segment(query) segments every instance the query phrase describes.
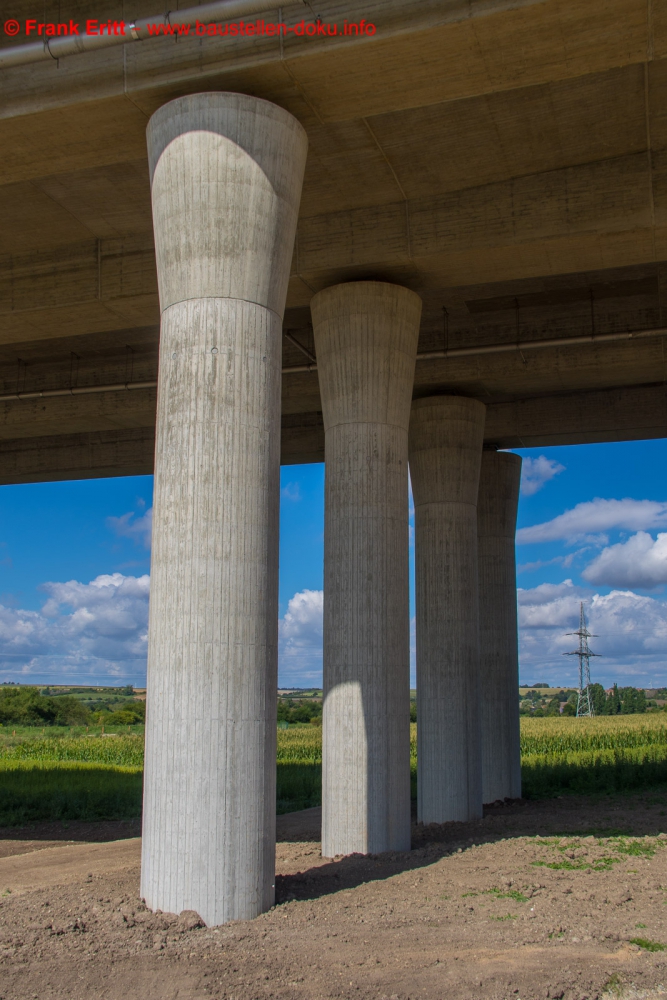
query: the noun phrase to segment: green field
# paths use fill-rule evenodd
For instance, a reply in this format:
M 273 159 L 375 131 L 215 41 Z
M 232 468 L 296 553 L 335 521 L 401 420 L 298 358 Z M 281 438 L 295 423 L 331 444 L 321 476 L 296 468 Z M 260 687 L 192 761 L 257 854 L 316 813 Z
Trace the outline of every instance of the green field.
M 143 727 L 114 736 L 98 732 L 48 729 L 43 733 L 27 726 L 24 731 L 0 732 L 0 825 L 16 825 L 36 820 L 127 818 L 140 816 L 143 757 Z M 667 783 L 667 717 L 661 713 L 654 715 L 605 717 L 590 719 L 564 718 L 522 718 L 521 729 L 523 791 L 526 798 L 542 798 L 565 794 L 622 792 Z M 277 808 L 280 813 L 320 804 L 321 792 L 321 727 L 305 725 L 278 731 L 277 778 Z M 411 726 L 412 792 L 416 796 L 416 725 Z
M 656 715 L 606 716 L 590 719 L 564 718 L 522 718 L 521 723 L 522 782 L 524 798 L 552 797 L 564 793 L 622 792 L 667 783 L 667 718 L 661 713 Z
M 80 761 L 4 760 L 0 763 L 0 826 L 17 826 L 44 820 L 77 820 L 128 819 L 140 816 L 142 793 L 142 768 L 104 765 Z

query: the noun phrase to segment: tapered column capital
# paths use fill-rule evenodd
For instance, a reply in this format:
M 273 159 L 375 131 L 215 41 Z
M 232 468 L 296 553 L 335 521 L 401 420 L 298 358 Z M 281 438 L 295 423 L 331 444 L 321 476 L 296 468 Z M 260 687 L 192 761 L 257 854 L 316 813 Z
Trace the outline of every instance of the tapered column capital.
M 414 400 L 412 405 L 409 434 L 410 467 L 415 504 L 456 502 L 476 505 L 477 499 L 480 454 L 482 447 L 486 407 L 478 400 L 466 397 L 437 395 Z
M 237 93 L 211 92 L 185 96 L 163 105 L 150 119 L 147 132 L 158 279 L 161 310 L 186 299 L 208 297 L 241 299 L 265 307 L 283 316 L 307 147 L 306 133 L 298 121 L 285 110 L 265 100 Z
M 403 427 L 408 424 L 422 302 L 418 295 L 405 287 L 378 281 L 340 283 L 317 293 L 311 301 L 311 306 L 325 431 L 335 424 L 377 422 Z

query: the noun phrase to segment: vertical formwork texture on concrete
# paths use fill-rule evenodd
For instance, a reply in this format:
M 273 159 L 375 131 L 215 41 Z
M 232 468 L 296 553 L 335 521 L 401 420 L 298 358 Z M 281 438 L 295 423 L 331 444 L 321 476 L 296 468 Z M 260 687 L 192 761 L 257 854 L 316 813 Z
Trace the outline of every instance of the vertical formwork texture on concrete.
M 414 401 L 410 425 L 410 469 L 415 511 L 418 792 L 418 817 L 425 824 L 469 820 L 482 815 L 481 748 L 479 702 L 479 651 L 477 555 L 477 499 L 486 407 L 472 398 L 436 396 Z
M 311 303 L 325 433 L 323 804 L 323 856 L 410 849 L 409 717 L 408 470 L 407 437 L 422 300 L 408 289 L 387 283 L 369 281 L 338 285 L 316 294 Z
M 519 798 L 521 793 L 520 744 L 518 689 L 518 657 L 515 535 L 522 461 L 520 456 L 506 452 L 483 451 L 477 509 L 478 545 L 480 664 L 483 802 L 488 803 L 507 798 Z
M 209 924 L 255 917 L 274 900 L 279 472 L 281 365 L 281 329 L 307 146 L 304 130 L 290 114 L 266 101 L 232 93 L 204 93 L 178 99 L 158 109 L 148 124 L 148 143 L 161 315 L 148 668 L 148 699 L 141 891 L 150 907 L 175 912 L 193 908 Z

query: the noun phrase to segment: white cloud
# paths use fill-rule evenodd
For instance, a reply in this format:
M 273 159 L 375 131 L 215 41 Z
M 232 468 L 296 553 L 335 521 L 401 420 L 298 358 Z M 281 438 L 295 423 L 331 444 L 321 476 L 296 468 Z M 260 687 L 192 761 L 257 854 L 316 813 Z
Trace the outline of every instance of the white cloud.
M 323 591 L 305 590 L 295 594 L 289 601 L 286 614 L 279 622 L 279 683 L 281 687 L 293 687 L 322 686 L 323 608 Z M 410 620 L 410 685 L 415 686 L 415 658 L 416 650 L 415 617 Z
M 566 556 L 558 556 L 548 560 L 539 560 L 517 565 L 517 572 L 531 572 L 553 565 L 560 565 L 564 568 L 569 569 L 572 565 L 575 558 L 582 553 L 586 551 L 586 547 L 575 552 L 570 553 Z
M 608 541 L 604 533 L 615 528 L 633 531 L 644 531 L 651 528 L 667 527 L 667 503 L 626 498 L 621 500 L 596 498 L 592 501 L 582 503 L 547 522 L 517 530 L 516 540 L 518 544 L 534 543 L 564 540 L 571 544 L 581 540 L 606 545 Z
M 591 661 L 592 680 L 608 685 L 614 682 L 644 686 L 667 685 L 667 602 L 628 591 L 615 590 L 607 595 L 600 595 L 567 580 L 560 584 L 543 584 L 532 590 L 518 590 L 521 679 L 529 682 L 545 680 L 557 685 L 574 684 L 577 678 L 578 662 L 576 657 L 567 657 L 562 654 L 576 649 L 578 639 L 569 634 L 578 627 L 580 601 L 585 601 L 589 630 L 597 636 L 590 640 L 592 650 L 601 656 Z
M 652 589 L 667 582 L 667 533 L 659 533 L 655 542 L 648 532 L 640 531 L 626 541 L 605 548 L 582 572 L 582 577 L 592 584 L 620 587 L 638 587 L 644 589 Z
M 300 501 L 302 497 L 300 489 L 300 484 L 297 482 L 289 482 L 281 489 L 281 496 L 285 499 L 294 502 Z
M 150 548 L 151 544 L 152 522 L 153 508 L 151 507 L 142 515 L 135 518 L 135 512 L 129 512 L 119 517 L 107 517 L 107 524 L 118 536 L 130 538 L 143 544 L 146 548 Z
M 41 611 L 20 610 L 0 605 L 0 676 L 6 680 L 53 682 L 57 678 L 71 683 L 122 679 L 139 683 L 145 679 L 149 580 L 147 575 L 138 578 L 115 574 L 99 576 L 87 585 L 74 580 L 62 583 L 48 582 L 41 587 L 49 596 Z
M 549 481 L 561 472 L 565 470 L 564 466 L 554 460 L 549 459 L 543 454 L 534 459 L 529 457 L 523 459 L 522 465 L 520 490 L 522 495 L 527 496 L 535 495 Z
M 517 592 L 519 611 L 519 629 L 534 629 L 558 627 L 563 628 L 570 625 L 574 614 L 578 615 L 580 602 L 588 596 L 588 591 L 573 584 L 572 580 L 569 579 L 560 584 L 545 583 L 529 590 L 519 588 Z
M 280 686 L 289 686 L 306 687 L 311 685 L 322 686 L 322 637 L 323 591 L 306 589 L 297 593 L 290 599 L 286 613 L 279 623 L 279 668 Z

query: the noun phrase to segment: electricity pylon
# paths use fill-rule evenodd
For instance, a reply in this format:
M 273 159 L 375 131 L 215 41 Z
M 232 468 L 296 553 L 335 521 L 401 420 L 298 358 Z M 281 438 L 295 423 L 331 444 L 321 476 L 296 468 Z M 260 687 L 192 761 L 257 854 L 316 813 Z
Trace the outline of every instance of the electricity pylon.
M 595 715 L 590 696 L 590 667 L 589 660 L 591 656 L 601 655 L 592 652 L 588 645 L 588 639 L 595 636 L 588 631 L 583 601 L 580 605 L 580 617 L 579 630 L 566 635 L 575 635 L 579 637 L 579 650 L 568 652 L 562 655 L 571 655 L 579 657 L 579 686 L 576 716 L 581 717 L 591 717 Z

